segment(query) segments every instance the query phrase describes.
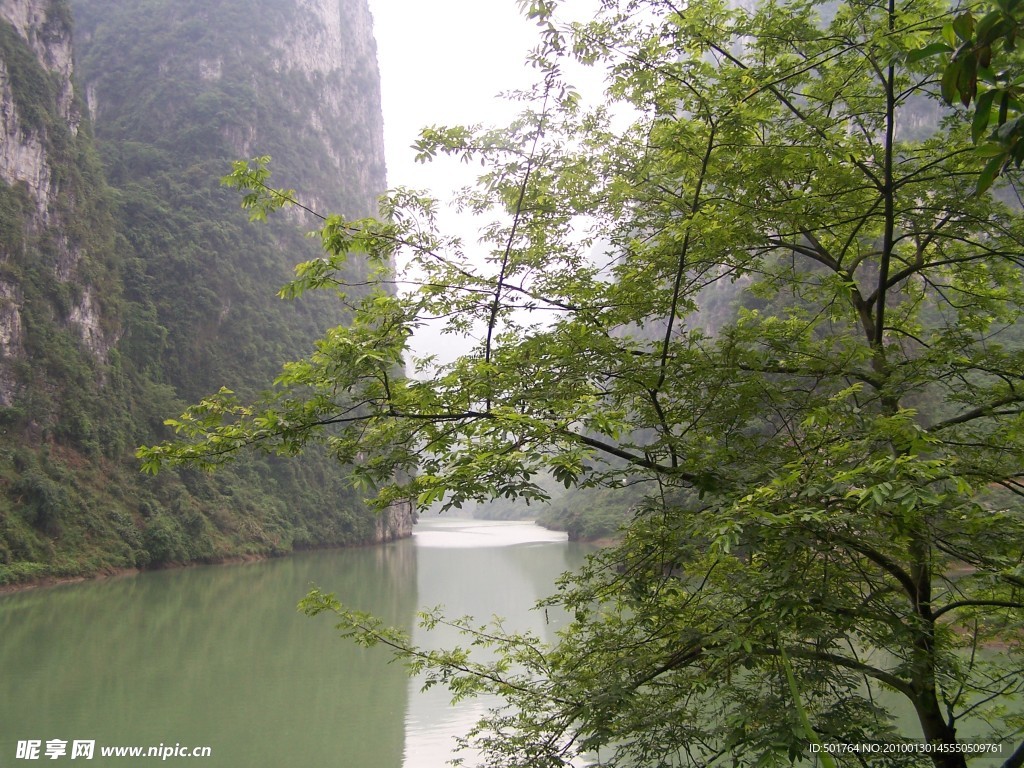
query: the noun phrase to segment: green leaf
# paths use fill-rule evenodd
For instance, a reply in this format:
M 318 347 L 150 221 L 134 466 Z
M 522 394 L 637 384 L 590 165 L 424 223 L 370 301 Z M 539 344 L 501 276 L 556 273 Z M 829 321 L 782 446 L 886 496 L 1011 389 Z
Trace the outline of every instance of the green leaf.
M 960 41 L 967 42 L 971 41 L 975 27 L 975 23 L 973 15 L 970 11 L 966 11 L 956 16 L 952 23 L 952 28 L 957 37 Z
M 934 42 L 923 48 L 908 53 L 906 57 L 906 61 L 911 64 L 936 55 L 948 53 L 952 53 L 954 49 L 948 44 L 944 42 Z
M 990 188 L 998 176 L 1006 161 L 1006 154 L 1004 150 L 998 155 L 991 157 L 983 169 L 979 176 L 976 186 L 975 194 L 980 195 Z
M 992 142 L 988 142 L 983 144 L 978 145 L 975 150 L 976 155 L 984 158 L 1000 156 L 1005 156 L 1007 152 L 1006 147 L 1000 143 Z
M 962 63 L 958 61 L 952 61 L 945 66 L 940 83 L 940 91 L 942 99 L 948 104 L 952 104 L 957 94 L 958 81 L 961 77 Z
M 977 88 L 977 70 L 978 62 L 976 54 L 972 51 L 959 59 L 960 69 L 957 77 L 956 86 L 956 90 L 959 94 L 961 103 L 964 107 L 968 106 L 976 94 Z
M 1006 143 L 1016 140 L 1020 136 L 1024 122 L 1024 116 L 1014 118 L 1003 123 L 998 127 L 995 133 L 995 137 L 1000 141 Z
M 952 23 L 945 23 L 941 30 L 941 34 L 944 40 L 951 50 L 956 49 L 961 45 Z
M 977 143 L 985 132 L 989 124 L 994 99 L 996 95 L 996 91 L 992 90 L 987 90 L 978 97 L 976 104 L 975 111 L 971 126 L 971 134 L 973 143 Z

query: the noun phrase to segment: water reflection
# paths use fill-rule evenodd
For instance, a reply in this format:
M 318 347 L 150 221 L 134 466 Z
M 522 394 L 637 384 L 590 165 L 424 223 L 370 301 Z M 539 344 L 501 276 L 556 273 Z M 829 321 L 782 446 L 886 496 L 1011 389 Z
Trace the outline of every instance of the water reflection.
M 334 591 L 355 606 L 371 610 L 406 628 L 416 607 L 415 549 L 411 541 L 380 548 L 311 553 L 268 562 L 167 571 L 12 595 L 0 600 L 0 765 L 15 757 L 18 739 L 96 740 L 97 745 L 208 745 L 214 750 L 205 767 L 305 765 L 398 766 L 401 762 L 407 679 L 381 649 L 364 650 L 338 639 L 323 623 L 310 621 L 294 609 L 312 582 Z M 126 761 L 97 757 L 89 765 L 124 765 Z
M 509 631 L 531 631 L 550 640 L 565 617 L 531 610 L 536 601 L 551 594 L 555 580 L 561 573 L 582 563 L 582 549 L 566 543 L 565 534 L 548 531 L 530 523 L 441 520 L 430 521 L 415 534 L 418 553 L 417 589 L 422 606 L 443 605 L 447 615 L 455 617 L 470 615 L 482 623 L 494 616 L 502 616 Z M 464 734 L 496 700 L 482 699 L 463 702 L 452 708 L 448 691 L 436 688 L 421 692 L 421 680 L 410 680 L 409 710 L 406 719 L 405 768 L 435 768 L 451 758 L 456 735 Z M 454 630 L 440 627 L 428 633 L 418 627 L 412 635 L 419 646 L 437 648 L 466 643 Z
M 214 756 L 201 761 L 206 768 L 243 768 L 335 765 L 356 768 L 441 768 L 450 757 L 450 740 L 476 720 L 487 702 L 470 702 L 452 709 L 445 691 L 422 693 L 383 649 L 362 649 L 336 636 L 327 617 L 309 620 L 294 609 L 313 584 L 335 593 L 346 605 L 373 613 L 414 634 L 416 642 L 437 648 L 456 639 L 449 631 L 427 634 L 412 628 L 417 609 L 444 603 L 451 615 L 472 614 L 483 621 L 495 613 L 510 617 L 509 627 L 550 634 L 562 618 L 529 611 L 534 601 L 550 592 L 557 574 L 580 563 L 583 554 L 561 536 L 524 523 L 488 523 L 435 519 L 422 522 L 414 539 L 378 547 L 306 553 L 272 561 L 166 571 L 0 596 L 0 765 L 14 764 L 18 740 L 95 740 L 97 745 L 168 745 L 211 746 Z M 96 768 L 146 763 L 98 755 L 87 764 Z

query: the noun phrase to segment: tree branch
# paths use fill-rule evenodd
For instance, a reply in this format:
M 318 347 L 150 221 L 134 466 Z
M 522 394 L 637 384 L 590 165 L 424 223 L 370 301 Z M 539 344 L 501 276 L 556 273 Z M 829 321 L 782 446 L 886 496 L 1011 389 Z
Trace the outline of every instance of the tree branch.
M 1017 403 L 1024 403 L 1024 395 L 1014 394 L 996 400 L 988 404 L 974 408 L 959 415 L 934 424 L 926 429 L 926 433 L 934 433 L 956 425 L 962 424 L 973 420 L 997 415 L 995 409 L 1005 405 Z
M 938 619 L 942 615 L 946 613 L 960 608 L 973 606 L 980 607 L 1000 607 L 1014 609 L 1024 609 L 1024 603 L 1017 601 L 994 600 L 966 599 L 948 604 L 934 611 L 932 615 L 934 619 Z

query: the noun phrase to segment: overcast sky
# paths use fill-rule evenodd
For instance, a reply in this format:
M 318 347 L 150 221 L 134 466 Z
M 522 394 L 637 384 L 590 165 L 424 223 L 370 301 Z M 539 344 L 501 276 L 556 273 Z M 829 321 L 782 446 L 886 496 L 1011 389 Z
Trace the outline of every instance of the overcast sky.
M 471 183 L 481 167 L 464 165 L 452 158 L 439 158 L 428 164 L 415 164 L 412 146 L 422 127 L 430 125 L 498 124 L 514 115 L 517 107 L 500 99 L 497 93 L 530 85 L 535 73 L 524 64 L 527 53 L 537 42 L 535 26 L 522 17 L 514 0 L 370 0 L 381 76 L 388 186 L 428 189 L 445 202 L 454 190 Z M 418 355 L 435 354 L 448 361 L 464 347 L 425 329 L 417 332 L 412 343 Z M 446 234 L 459 234 L 468 245 L 476 239 L 473 222 L 450 211 L 438 218 Z
M 513 117 L 524 105 L 506 102 L 497 94 L 533 85 L 538 73 L 524 62 L 539 40 L 536 24 L 524 18 L 514 0 L 369 0 L 374 26 L 381 79 L 388 186 L 427 189 L 443 202 L 449 200 L 453 191 L 471 183 L 481 169 L 479 165 L 466 165 L 453 158 L 439 158 L 428 164 L 416 164 L 411 146 L 424 126 L 481 124 L 499 126 Z M 444 361 L 463 351 L 452 339 L 421 329 L 412 341 L 418 355 L 435 354 Z M 476 240 L 476 227 L 469 217 L 443 211 L 438 220 L 445 234 L 459 235 L 469 249 Z M 578 14 L 591 6 L 593 0 L 567 0 L 565 5 Z
M 442 186 L 449 170 L 458 170 L 458 163 L 414 164 L 411 146 L 423 126 L 496 122 L 514 111 L 496 97 L 499 92 L 530 84 L 532 72 L 523 64 L 527 52 L 536 43 L 535 27 L 521 16 L 514 0 L 368 0 L 373 14 L 382 86 L 388 185 L 430 188 Z

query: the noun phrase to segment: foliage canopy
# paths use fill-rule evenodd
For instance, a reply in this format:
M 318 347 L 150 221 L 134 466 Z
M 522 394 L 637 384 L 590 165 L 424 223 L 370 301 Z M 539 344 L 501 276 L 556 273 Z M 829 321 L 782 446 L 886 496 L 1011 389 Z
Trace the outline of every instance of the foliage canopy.
M 387 196 L 381 220 L 325 220 L 322 258 L 302 264 L 286 294 L 325 288 L 349 295 L 341 274 L 348 257 L 368 254 L 378 289 L 358 301 L 351 325 L 330 330 L 311 357 L 286 365 L 269 396 L 250 406 L 223 389 L 173 421 L 181 440 L 140 451 L 149 470 L 180 461 L 214 467 L 246 445 L 292 455 L 320 441 L 384 502 L 406 496 L 449 504 L 498 496 L 544 498 L 541 476 L 572 486 L 635 486 L 645 491 L 619 544 L 564 579 L 552 600 L 576 617 L 555 645 L 464 624 L 474 643 L 497 649 L 497 661 L 475 661 L 464 649 L 422 653 L 403 636 L 317 592 L 303 603 L 308 613 L 334 612 L 344 632 L 366 643 L 383 642 L 459 695 L 495 690 L 508 700 L 471 734 L 489 766 L 561 766 L 584 755 L 605 765 L 787 765 L 808 757 L 811 745 L 929 743 L 931 750 L 825 755 L 836 765 L 967 765 L 970 744 L 1005 741 L 1004 765 L 1024 764 L 1019 707 L 1021 672 L 1024 353 L 1016 329 L 1024 296 L 1024 229 L 1018 211 L 976 191 L 987 160 L 973 150 L 969 119 L 943 106 L 942 85 L 922 51 L 951 13 L 943 2 L 765 2 L 747 10 L 714 0 L 685 6 L 664 0 L 607 0 L 592 20 L 567 26 L 554 21 L 555 2 L 523 3 L 540 30 L 537 89 L 521 94 L 522 117 L 505 129 L 430 128 L 417 145 L 424 159 L 443 154 L 482 161 L 485 170 L 461 203 L 492 218 L 477 250 L 436 231 L 434 200 L 404 189 Z M 410 336 L 430 320 L 473 346 L 450 364 L 410 358 Z M 290 199 L 266 186 L 265 166 L 242 164 L 228 178 L 260 216 Z M 606 103 L 590 108 L 562 75 L 569 59 L 608 69 Z M 734 313 L 716 328 L 700 320 L 701 297 L 730 283 L 735 291 Z
M 971 120 L 973 140 L 979 144 L 979 153 L 989 159 L 978 180 L 978 192 L 987 191 L 1001 172 L 1012 167 L 1019 169 L 1024 161 L 1024 118 L 1021 101 L 1023 80 L 1020 75 L 1019 54 L 1016 50 L 1017 38 L 1021 35 L 1024 9 L 1018 0 L 997 0 L 994 4 L 982 3 L 969 4 L 942 26 L 941 38 L 908 56 L 911 61 L 941 54 L 945 59 L 940 83 L 942 98 L 949 104 L 957 100 L 964 106 L 976 105 Z

